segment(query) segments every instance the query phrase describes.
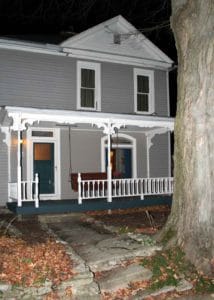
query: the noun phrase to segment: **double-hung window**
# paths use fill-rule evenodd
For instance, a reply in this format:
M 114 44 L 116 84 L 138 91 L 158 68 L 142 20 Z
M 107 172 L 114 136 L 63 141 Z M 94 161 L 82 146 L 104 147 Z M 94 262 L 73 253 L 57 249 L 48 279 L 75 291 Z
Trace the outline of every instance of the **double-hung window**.
M 101 106 L 101 101 L 100 80 L 100 64 L 96 63 L 86 62 L 81 61 L 77 62 L 77 97 L 78 101 L 77 106 L 78 109 L 91 110 L 100 110 Z
M 154 72 L 151 70 L 134 69 L 134 92 L 135 112 L 138 113 L 146 114 L 150 114 L 154 113 Z

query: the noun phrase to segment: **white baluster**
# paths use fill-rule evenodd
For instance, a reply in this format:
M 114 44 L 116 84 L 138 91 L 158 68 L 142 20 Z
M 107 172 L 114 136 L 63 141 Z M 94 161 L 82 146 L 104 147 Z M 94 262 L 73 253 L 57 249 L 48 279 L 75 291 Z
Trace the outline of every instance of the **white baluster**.
M 82 199 L 81 194 L 82 196 L 83 191 L 81 191 L 82 184 L 81 181 L 81 175 L 82 174 L 78 173 L 78 204 L 82 204 Z
M 34 194 L 35 207 L 38 208 L 39 206 L 39 177 L 37 172 L 35 175 L 35 181 L 34 179 L 35 183 L 35 196 Z M 32 186 L 31 189 L 32 191 Z
M 95 180 L 93 180 L 92 185 L 92 196 L 94 199 L 95 195 Z M 99 180 L 97 184 L 98 184 L 98 187 L 97 187 L 99 191 Z

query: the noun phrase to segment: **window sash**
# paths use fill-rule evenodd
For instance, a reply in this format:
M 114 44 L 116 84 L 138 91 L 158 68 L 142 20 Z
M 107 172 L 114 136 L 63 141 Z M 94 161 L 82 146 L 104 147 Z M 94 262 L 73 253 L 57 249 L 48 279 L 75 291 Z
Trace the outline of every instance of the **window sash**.
M 86 88 L 81 88 L 81 95 L 80 93 L 81 101 L 81 107 L 88 108 L 94 108 L 95 106 L 95 91 L 94 89 Z
M 92 69 L 81 68 L 81 78 L 80 97 L 80 104 L 82 108 L 95 108 L 95 71 L 96 70 Z
M 95 90 L 95 70 L 91 69 L 81 68 L 81 87 L 90 88 L 94 88 Z
M 141 75 L 137 75 L 137 111 L 144 112 L 148 112 L 149 110 L 149 76 Z
M 145 93 L 138 93 L 137 96 L 137 111 L 144 112 L 144 111 L 147 112 L 149 111 L 149 95 Z
M 138 69 L 134 69 L 134 88 L 135 108 L 135 112 L 138 113 L 150 114 L 154 112 L 154 73 L 152 70 Z

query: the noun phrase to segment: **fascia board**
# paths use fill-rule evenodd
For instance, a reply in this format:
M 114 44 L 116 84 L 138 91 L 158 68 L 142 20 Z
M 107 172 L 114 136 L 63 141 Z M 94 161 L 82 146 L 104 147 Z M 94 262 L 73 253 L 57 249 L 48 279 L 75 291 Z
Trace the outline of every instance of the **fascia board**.
M 8 106 L 4 108 L 8 113 L 8 117 L 13 117 L 14 119 L 17 117 L 23 121 L 29 122 L 40 121 L 47 121 L 66 124 L 84 123 L 95 124 L 110 123 L 114 124 L 118 124 L 122 126 L 133 126 L 153 128 L 156 127 L 163 127 L 173 131 L 174 127 L 174 118 L 165 117 L 147 116 L 129 115 L 106 113 L 89 112 L 85 112 L 62 110 L 42 109 L 19 107 L 12 107 Z
M 144 42 L 148 48 L 156 54 L 160 59 L 165 61 L 166 62 L 170 63 L 171 65 L 175 62 L 170 58 L 161 50 L 153 43 L 152 43 L 149 39 L 145 38 Z
M 28 52 L 38 53 L 54 55 L 61 56 L 65 56 L 67 55 L 60 50 L 55 50 L 32 47 L 33 46 L 22 45 L 14 44 L 8 43 L 10 44 L 4 43 L 6 44 L 0 43 L 0 49 L 13 50 L 23 51 Z
M 91 50 L 86 50 L 71 48 L 63 48 L 64 53 L 66 53 L 70 57 L 83 59 L 88 60 L 103 61 L 107 62 L 123 64 L 137 66 L 165 70 L 169 69 L 172 65 L 172 63 L 170 63 L 163 61 L 153 60 L 141 58 L 122 55 L 112 54 L 100 52 L 96 52 Z
M 62 47 L 74 49 L 76 44 L 85 38 L 86 42 L 91 36 L 96 34 L 98 32 L 104 30 L 105 27 L 109 26 L 114 23 L 118 22 L 119 26 L 121 26 L 124 30 L 125 31 L 121 33 L 138 33 L 140 37 L 143 42 L 144 46 L 145 44 L 157 59 L 158 60 L 162 60 L 166 62 L 166 63 L 173 64 L 173 61 L 161 50 L 144 35 L 140 32 L 130 23 L 124 18 L 120 15 L 118 16 L 113 18 L 89 29 L 83 32 L 78 34 L 75 36 L 68 39 L 59 45 L 63 46 Z M 140 40 L 139 43 L 142 43 Z

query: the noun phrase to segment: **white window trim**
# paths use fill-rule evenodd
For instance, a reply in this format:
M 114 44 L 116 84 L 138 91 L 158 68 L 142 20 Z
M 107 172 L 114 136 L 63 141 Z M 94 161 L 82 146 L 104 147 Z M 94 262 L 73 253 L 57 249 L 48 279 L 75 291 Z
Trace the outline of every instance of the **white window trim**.
M 78 61 L 77 64 L 77 109 L 82 110 L 101 111 L 101 77 L 100 64 L 98 63 L 88 62 L 82 61 Z M 82 68 L 91 69 L 91 70 L 95 70 L 95 106 L 94 108 L 82 107 L 81 104 L 81 97 L 80 93 L 81 85 L 81 70 Z
M 137 178 L 137 157 L 136 140 L 135 138 L 129 135 L 121 133 L 116 134 L 118 135 L 112 135 L 112 137 L 124 138 L 130 141 L 130 144 L 112 144 L 112 148 L 115 149 L 115 148 L 126 149 L 132 149 L 132 178 Z M 105 150 L 107 147 L 107 145 L 105 143 L 107 139 L 107 136 L 105 136 L 101 138 L 101 172 L 105 172 Z
M 135 113 L 140 114 L 151 114 L 155 112 L 154 95 L 154 71 L 150 70 L 139 69 L 135 68 L 134 71 L 134 109 Z M 149 110 L 147 111 L 138 111 L 137 108 L 137 76 L 139 75 L 144 76 L 148 76 L 149 78 Z

